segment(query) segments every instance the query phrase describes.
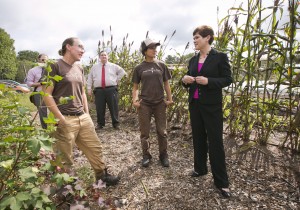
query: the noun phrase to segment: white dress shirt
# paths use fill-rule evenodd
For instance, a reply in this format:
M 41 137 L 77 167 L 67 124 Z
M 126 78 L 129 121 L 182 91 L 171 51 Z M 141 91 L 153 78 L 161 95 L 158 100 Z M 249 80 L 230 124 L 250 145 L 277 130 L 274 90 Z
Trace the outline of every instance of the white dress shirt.
M 124 75 L 127 75 L 124 69 L 114 63 L 108 62 L 104 64 L 105 70 L 105 81 L 106 87 L 111 86 L 116 86 L 120 80 L 121 80 Z M 102 75 L 102 68 L 103 64 L 101 62 L 97 64 L 95 64 L 93 65 L 90 72 L 88 76 L 87 84 L 87 88 L 88 90 L 92 90 L 94 88 L 101 87 Z

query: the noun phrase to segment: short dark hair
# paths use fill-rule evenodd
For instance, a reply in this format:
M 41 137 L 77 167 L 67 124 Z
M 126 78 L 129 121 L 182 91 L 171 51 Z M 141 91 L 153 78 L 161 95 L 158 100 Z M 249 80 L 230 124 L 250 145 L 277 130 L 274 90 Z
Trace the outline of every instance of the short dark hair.
M 101 50 L 101 52 L 100 50 L 98 54 L 100 57 L 101 53 L 105 52 L 106 54 L 108 53 L 104 50 Z
M 42 56 L 46 56 L 49 57 L 45 54 L 39 54 L 38 57 L 39 60 Z
M 59 55 L 64 56 L 66 52 L 66 45 L 68 44 L 72 46 L 73 46 L 75 38 L 76 39 L 78 38 L 72 37 L 69 38 L 67 38 L 62 44 L 62 48 L 58 51 Z
M 142 54 L 144 57 L 145 55 L 145 53 L 147 50 L 148 49 L 144 41 L 141 42 L 141 48 L 140 46 Z
M 204 25 L 200 26 L 199 26 L 193 31 L 193 35 L 194 37 L 197 33 L 198 34 L 203 37 L 208 37 L 206 36 L 210 35 L 209 44 L 211 45 L 214 40 L 214 33 L 213 29 L 210 26 Z

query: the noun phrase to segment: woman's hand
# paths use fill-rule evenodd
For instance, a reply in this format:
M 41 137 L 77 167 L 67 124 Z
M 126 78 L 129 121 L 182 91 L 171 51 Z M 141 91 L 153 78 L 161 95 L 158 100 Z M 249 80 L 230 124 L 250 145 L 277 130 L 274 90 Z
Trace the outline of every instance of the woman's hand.
M 186 75 L 182 78 L 182 82 L 186 84 L 191 84 L 195 82 L 195 78 L 191 76 Z
M 206 85 L 208 84 L 208 79 L 205 77 L 201 76 L 197 76 L 195 79 L 195 80 L 197 84 Z
M 174 102 L 173 101 L 165 100 L 164 101 L 167 107 L 168 106 L 169 106 L 173 104 Z

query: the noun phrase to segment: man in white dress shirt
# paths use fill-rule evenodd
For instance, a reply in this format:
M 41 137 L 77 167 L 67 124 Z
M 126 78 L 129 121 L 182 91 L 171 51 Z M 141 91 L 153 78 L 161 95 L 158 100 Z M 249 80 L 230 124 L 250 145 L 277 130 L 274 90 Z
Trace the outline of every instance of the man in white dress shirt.
M 126 73 L 123 68 L 119 66 L 108 61 L 108 55 L 105 51 L 101 51 L 99 54 L 100 63 L 93 65 L 89 74 L 87 83 L 88 95 L 91 96 L 93 91 L 95 97 L 95 101 L 97 116 L 97 124 L 96 129 L 102 129 L 105 125 L 105 118 L 106 104 L 108 106 L 112 120 L 112 124 L 115 129 L 119 129 L 119 114 L 118 103 L 119 99 L 118 92 L 118 86 L 117 88 L 119 82 Z

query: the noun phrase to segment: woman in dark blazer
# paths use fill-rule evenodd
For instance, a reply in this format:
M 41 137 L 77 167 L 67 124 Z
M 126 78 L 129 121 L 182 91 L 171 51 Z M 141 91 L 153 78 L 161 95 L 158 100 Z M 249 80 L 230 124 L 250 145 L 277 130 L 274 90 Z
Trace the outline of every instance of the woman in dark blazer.
M 232 82 L 231 71 L 227 55 L 212 49 L 211 45 L 214 39 L 214 33 L 211 27 L 205 25 L 196 28 L 193 33 L 193 37 L 195 48 L 195 50 L 199 51 L 189 62 L 187 74 L 182 78 L 183 86 L 189 89 L 189 108 L 192 131 L 194 151 L 194 170 L 191 175 L 193 177 L 197 177 L 206 175 L 208 171 L 207 166 L 207 153 L 208 153 L 215 186 L 220 190 L 221 194 L 225 197 L 230 197 L 229 184 L 226 168 L 224 147 L 223 144 L 223 122 L 222 99 L 222 88 L 229 86 Z

